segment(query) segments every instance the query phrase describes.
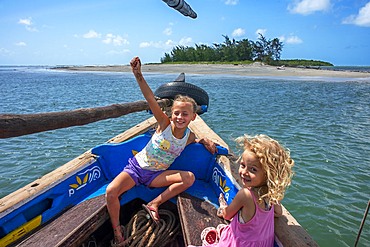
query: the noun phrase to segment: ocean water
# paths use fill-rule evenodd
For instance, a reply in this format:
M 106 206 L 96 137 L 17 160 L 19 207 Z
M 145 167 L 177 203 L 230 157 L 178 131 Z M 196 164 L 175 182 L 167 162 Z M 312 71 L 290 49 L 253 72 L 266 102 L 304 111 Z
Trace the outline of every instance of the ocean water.
M 300 78 L 254 78 L 226 75 L 186 75 L 186 81 L 195 84 L 208 92 L 210 99 L 209 111 L 201 116 L 215 132 L 217 132 L 235 152 L 233 139 L 245 133 L 253 135 L 263 133 L 276 139 L 289 148 L 295 163 L 295 175 L 283 201 L 285 206 L 320 246 L 353 246 L 370 196 L 370 78 L 359 79 L 337 78 L 321 78 L 307 80 Z M 64 72 L 50 70 L 44 67 L 0 67 L 0 113 L 31 113 L 70 110 L 143 100 L 142 95 L 131 73 Z M 0 197 L 7 195 L 69 161 L 92 147 L 102 143 L 148 117 L 148 112 L 139 112 L 113 119 L 106 120 L 82 126 L 50 131 L 0 140 Z M 176 78 L 178 74 L 144 74 L 150 86 L 154 90 L 164 83 L 169 82 Z M 358 246 L 370 246 L 370 215 L 364 226 Z
M 370 66 L 321 66 L 320 69 L 334 70 L 341 71 L 350 71 L 365 72 L 370 73 Z

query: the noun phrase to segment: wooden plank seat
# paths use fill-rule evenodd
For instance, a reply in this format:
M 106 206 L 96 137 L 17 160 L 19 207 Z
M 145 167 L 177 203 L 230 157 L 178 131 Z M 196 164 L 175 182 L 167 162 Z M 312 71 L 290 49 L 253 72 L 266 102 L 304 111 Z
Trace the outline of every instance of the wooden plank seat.
M 201 236 L 200 236 L 203 229 L 207 227 L 214 227 L 216 228 L 218 224 L 229 224 L 226 220 L 219 218 L 216 213 L 217 210 L 215 206 L 209 202 L 205 200 L 200 199 L 189 194 L 183 191 L 177 198 L 177 203 L 182 230 L 184 238 L 185 245 L 195 245 L 200 246 L 202 245 Z
M 84 201 L 70 208 L 49 223 L 37 229 L 16 246 L 34 246 L 38 247 L 43 246 L 79 246 L 93 233 L 105 223 L 110 218 L 106 207 L 105 194 L 107 184 L 98 190 Z M 138 195 L 143 195 L 142 198 L 146 201 L 150 201 L 156 196 L 163 192 L 166 188 L 149 188 L 140 184 L 120 196 L 120 200 L 123 201 L 128 202 L 138 198 Z
M 104 195 L 101 195 L 82 202 L 79 204 L 69 209 L 45 226 L 39 229 L 34 233 L 16 245 L 17 246 L 25 246 L 29 247 L 34 246 L 40 247 L 41 246 L 79 246 L 85 239 L 88 236 L 101 226 L 109 217 L 105 204 L 105 199 Z

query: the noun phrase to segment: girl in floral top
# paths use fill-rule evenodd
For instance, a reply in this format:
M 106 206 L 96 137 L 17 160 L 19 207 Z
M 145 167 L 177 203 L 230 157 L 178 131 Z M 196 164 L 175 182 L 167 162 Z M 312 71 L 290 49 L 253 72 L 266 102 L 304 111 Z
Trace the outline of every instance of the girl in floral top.
M 194 183 L 195 179 L 194 175 L 191 171 L 166 170 L 181 153 L 188 144 L 195 142 L 201 142 L 211 153 L 215 153 L 216 149 L 215 143 L 208 139 L 197 140 L 194 133 L 188 129 L 188 124 L 196 118 L 196 103 L 192 98 L 185 96 L 179 96 L 175 98 L 171 110 L 171 119 L 164 113 L 157 102 L 153 93 L 143 76 L 141 70 L 141 63 L 139 58 L 135 57 L 130 62 L 133 73 L 140 88 L 152 112 L 158 123 L 158 126 L 155 133 L 144 149 L 129 160 L 127 165 L 124 169 L 108 186 L 106 192 L 106 198 L 107 206 L 114 232 L 114 239 L 111 246 L 123 246 L 124 242 L 123 229 L 120 224 L 119 219 L 120 207 L 119 196 L 136 185 L 143 184 L 149 187 L 162 187 L 169 186 L 166 190 L 146 205 L 142 205 L 155 222 L 159 220 L 158 207 L 163 203 L 187 189 Z

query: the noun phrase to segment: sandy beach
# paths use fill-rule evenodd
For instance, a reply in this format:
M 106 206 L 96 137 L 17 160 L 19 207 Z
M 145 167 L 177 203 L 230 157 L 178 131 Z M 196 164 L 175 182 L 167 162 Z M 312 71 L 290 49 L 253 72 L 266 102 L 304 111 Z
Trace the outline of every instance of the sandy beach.
M 187 74 L 217 74 L 232 75 L 264 77 L 321 77 L 344 78 L 370 78 L 370 73 L 353 71 L 336 71 L 320 69 L 299 68 L 283 67 L 284 68 L 265 65 L 258 63 L 248 65 L 211 64 L 143 64 L 142 69 L 143 73 L 154 73 L 177 74 L 183 72 Z M 131 72 L 131 69 L 129 65 L 114 65 L 110 66 L 81 66 L 59 67 L 55 69 L 73 71 L 91 71 L 114 72 Z

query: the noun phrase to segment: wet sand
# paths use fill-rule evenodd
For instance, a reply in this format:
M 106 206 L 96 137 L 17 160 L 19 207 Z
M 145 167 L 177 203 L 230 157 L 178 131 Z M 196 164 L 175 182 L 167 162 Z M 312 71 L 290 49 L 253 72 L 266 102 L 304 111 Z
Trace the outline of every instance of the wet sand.
M 258 63 L 247 65 L 212 64 L 142 64 L 142 73 L 151 73 L 178 74 L 183 72 L 186 74 L 215 74 L 247 76 L 258 77 L 322 77 L 345 78 L 370 78 L 370 73 L 353 71 L 336 71 L 320 69 L 304 68 L 279 67 L 264 65 Z M 54 69 L 73 71 L 89 71 L 112 72 L 131 72 L 131 69 L 129 65 L 115 65 L 111 66 L 81 66 L 59 67 Z

